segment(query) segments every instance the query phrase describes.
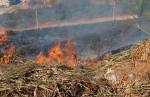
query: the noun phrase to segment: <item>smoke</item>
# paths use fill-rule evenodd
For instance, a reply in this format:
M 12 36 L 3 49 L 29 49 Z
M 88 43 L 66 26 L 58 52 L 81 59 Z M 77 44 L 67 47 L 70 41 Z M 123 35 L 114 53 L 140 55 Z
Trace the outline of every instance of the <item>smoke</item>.
M 53 46 L 56 42 L 61 41 L 65 41 L 69 39 L 73 40 L 76 43 L 75 46 L 78 53 L 81 57 L 90 57 L 99 56 L 107 52 L 121 48 L 137 42 L 139 40 L 147 38 L 148 36 L 140 31 L 134 26 L 135 22 L 130 20 L 130 21 L 125 20 L 127 21 L 117 21 L 98 23 L 77 25 L 75 26 L 70 26 L 58 27 L 39 29 L 24 31 L 18 31 L 10 32 L 11 39 L 11 43 L 15 45 L 16 45 L 17 51 L 19 54 L 27 56 L 34 56 L 38 54 L 41 50 L 43 53 L 47 53 L 48 49 Z M 110 0 L 63 0 L 63 2 L 60 2 L 51 7 L 46 7 L 38 8 L 37 11 L 37 18 L 39 23 L 44 23 L 48 21 L 55 22 L 60 22 L 66 20 L 92 19 L 98 17 L 113 17 L 113 12 L 114 14 L 114 11 L 116 16 L 127 15 L 125 14 L 130 15 L 130 11 L 128 8 L 129 4 L 125 5 L 120 2 L 116 2 L 115 9 L 115 11 L 111 10 L 114 8 L 114 2 L 110 2 Z M 8 28 L 17 28 L 15 27 L 22 29 L 29 26 L 36 25 L 36 20 L 35 9 L 27 9 L 25 10 L 18 10 L 10 14 L 6 14 L 2 16 L 0 16 L 0 19 L 3 18 L 1 25 Z
M 46 54 L 45 50 L 46 51 L 53 46 L 56 42 L 61 41 L 65 41 L 68 39 L 70 39 L 74 41 L 75 42 L 75 46 L 78 53 L 81 57 L 94 57 L 98 55 L 100 56 L 101 55 L 107 52 L 118 49 L 122 47 L 127 46 L 136 42 L 141 39 L 146 38 L 146 34 L 142 33 L 135 28 L 134 27 L 132 23 L 129 24 L 129 22 L 124 22 L 113 26 L 111 23 L 101 24 L 82 25 L 69 27 L 56 28 L 42 29 L 37 31 L 37 30 L 28 31 L 20 32 L 14 32 L 14 33 L 11 38 L 13 44 L 17 46 L 18 50 L 21 54 L 23 51 L 25 55 L 35 55 L 41 51 Z M 106 28 L 102 26 L 107 26 Z

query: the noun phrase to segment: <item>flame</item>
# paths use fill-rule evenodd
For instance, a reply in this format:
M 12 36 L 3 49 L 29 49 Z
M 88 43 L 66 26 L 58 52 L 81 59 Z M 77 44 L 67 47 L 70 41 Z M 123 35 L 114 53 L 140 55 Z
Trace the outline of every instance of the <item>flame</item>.
M 4 45 L 8 43 L 8 36 L 6 31 L 2 30 L 0 30 L 0 45 Z
M 12 47 L 8 48 L 4 55 L 0 58 L 0 64 L 7 64 L 11 61 L 10 60 L 12 57 L 15 51 L 16 47 L 14 46 L 10 46 Z M 8 42 L 8 35 L 6 31 L 5 30 L 0 28 L 0 45 L 4 45 L 8 44 L 9 40 Z
M 62 46 L 60 42 L 59 42 L 52 48 L 48 50 L 48 56 L 46 56 L 41 53 L 39 53 L 36 57 L 37 63 L 42 63 L 40 64 L 45 63 L 46 63 L 50 64 L 55 62 L 67 65 L 70 67 L 75 67 L 77 63 L 77 56 L 75 51 L 73 42 L 70 40 L 68 40 L 65 44 L 64 48 L 61 48 L 61 46 Z
M 62 50 L 60 46 L 61 46 L 61 43 L 57 43 L 52 49 L 49 49 L 48 56 L 49 61 L 53 60 L 51 61 L 55 61 L 59 63 L 63 63 L 64 61 L 64 55 Z M 51 60 L 50 60 L 50 59 L 51 59 Z
M 65 60 L 66 62 L 65 63 L 69 64 L 67 65 L 75 66 L 77 62 L 77 55 L 74 48 L 74 44 L 73 41 L 70 40 L 69 39 L 65 45 L 64 52 L 66 57 Z
M 15 51 L 16 47 L 14 45 L 12 46 L 9 48 L 8 48 L 6 52 L 0 60 L 0 64 L 7 64 L 11 61 L 10 60 L 12 57 Z
M 37 60 L 38 58 L 37 63 L 40 63 L 47 62 L 47 57 L 42 54 L 42 52 L 41 52 L 36 56 Z

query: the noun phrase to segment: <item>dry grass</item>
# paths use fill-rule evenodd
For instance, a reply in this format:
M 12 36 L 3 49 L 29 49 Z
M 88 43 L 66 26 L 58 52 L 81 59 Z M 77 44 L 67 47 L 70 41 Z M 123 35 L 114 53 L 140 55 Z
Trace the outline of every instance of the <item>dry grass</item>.
M 2 67 L 1 69 L 0 84 L 0 97 L 104 97 L 109 95 L 110 96 L 116 95 L 116 90 L 109 84 L 108 80 L 103 77 L 104 71 L 106 70 L 100 70 L 101 66 L 102 68 L 104 66 L 96 65 L 81 65 L 75 68 L 66 67 L 66 65 L 56 64 L 51 65 L 47 64 L 38 64 L 33 61 L 26 60 L 26 63 L 21 62 L 15 65 L 14 64 L 10 64 Z M 13 61 L 15 61 L 16 60 L 14 57 Z M 16 58 L 20 61 L 21 59 Z
M 149 58 L 150 40 L 147 40 L 132 48 L 121 52 L 114 55 L 110 55 L 106 57 L 100 62 L 94 65 L 87 65 L 81 64 L 74 68 L 70 68 L 60 64 L 38 64 L 31 60 L 26 60 L 15 56 L 12 61 L 15 63 L 4 66 L 1 66 L 0 71 L 0 97 L 149 97 L 150 83 L 149 84 L 150 78 L 149 74 L 150 70 Z
M 134 60 L 146 61 L 149 62 L 150 56 L 150 40 L 146 40 L 142 42 L 135 46 L 132 50 L 129 57 L 133 59 Z

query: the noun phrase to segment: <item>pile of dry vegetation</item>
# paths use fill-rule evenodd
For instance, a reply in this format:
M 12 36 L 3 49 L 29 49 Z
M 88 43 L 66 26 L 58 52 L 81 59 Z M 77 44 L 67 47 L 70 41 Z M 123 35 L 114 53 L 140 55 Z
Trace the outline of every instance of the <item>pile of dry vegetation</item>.
M 86 64 L 81 64 L 74 68 L 67 67 L 66 65 L 56 64 L 37 64 L 36 62 L 27 60 L 27 61 L 20 63 L 5 65 L 0 67 L 0 97 L 149 97 L 150 95 L 148 91 L 150 90 L 150 74 L 149 76 L 150 69 L 150 65 L 149 61 L 150 55 L 150 40 L 145 40 L 147 41 L 142 42 L 135 46 L 127 50 L 122 51 L 116 54 L 105 57 L 94 65 Z M 19 58 L 14 58 L 13 61 Z
M 96 97 L 99 95 L 103 95 L 104 91 L 107 94 L 113 93 L 115 92 L 113 88 L 111 87 L 106 79 L 99 79 L 103 82 L 100 82 L 95 77 L 96 72 L 95 72 L 94 68 L 88 67 L 90 66 L 85 67 L 81 66 L 73 69 L 60 65 L 45 65 L 31 64 L 27 63 L 29 64 L 16 65 L 12 65 L 7 67 L 3 67 L 1 71 L 2 71 L 0 81 L 0 96 L 3 97 Z M 99 84 L 101 83 L 103 89 L 99 89 Z M 105 90 L 105 87 L 109 89 Z M 101 94 L 99 90 L 103 91 L 101 92 Z

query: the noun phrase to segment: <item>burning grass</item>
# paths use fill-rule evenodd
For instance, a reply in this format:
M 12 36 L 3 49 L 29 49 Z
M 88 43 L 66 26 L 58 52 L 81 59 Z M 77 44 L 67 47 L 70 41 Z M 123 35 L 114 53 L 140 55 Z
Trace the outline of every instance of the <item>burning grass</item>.
M 64 48 L 61 48 L 61 44 L 59 41 L 53 48 L 49 49 L 48 54 L 48 56 L 45 56 L 41 53 L 38 54 L 36 58 L 37 58 L 37 63 L 46 63 L 51 64 L 57 62 L 55 63 L 65 64 L 71 67 L 75 67 L 77 63 L 77 55 L 74 48 L 73 41 L 69 40 L 68 40 L 65 45 Z
M 79 64 L 77 65 L 66 65 L 68 60 L 74 59 L 74 57 L 70 57 L 75 54 L 75 52 L 73 47 L 71 41 L 66 42 L 65 46 L 63 48 L 59 43 L 50 49 L 47 56 L 41 53 L 36 57 L 41 57 L 42 62 L 38 64 L 37 60 L 33 61 L 34 60 L 25 60 L 19 57 L 13 56 L 13 61 L 16 61 L 12 64 L 6 65 L 1 66 L 0 71 L 0 97 L 148 97 L 150 96 L 148 91 L 150 90 L 149 85 L 150 78 L 149 74 L 150 70 L 149 55 L 150 42 L 147 40 L 127 50 L 122 51 L 119 53 L 113 55 L 111 54 L 104 56 L 103 59 L 93 65 L 89 62 L 74 62 Z
M 15 52 L 16 47 L 14 45 L 9 48 L 7 50 L 3 56 L 2 58 L 1 56 L 0 63 L 1 64 L 8 64 L 10 61 L 12 57 Z

